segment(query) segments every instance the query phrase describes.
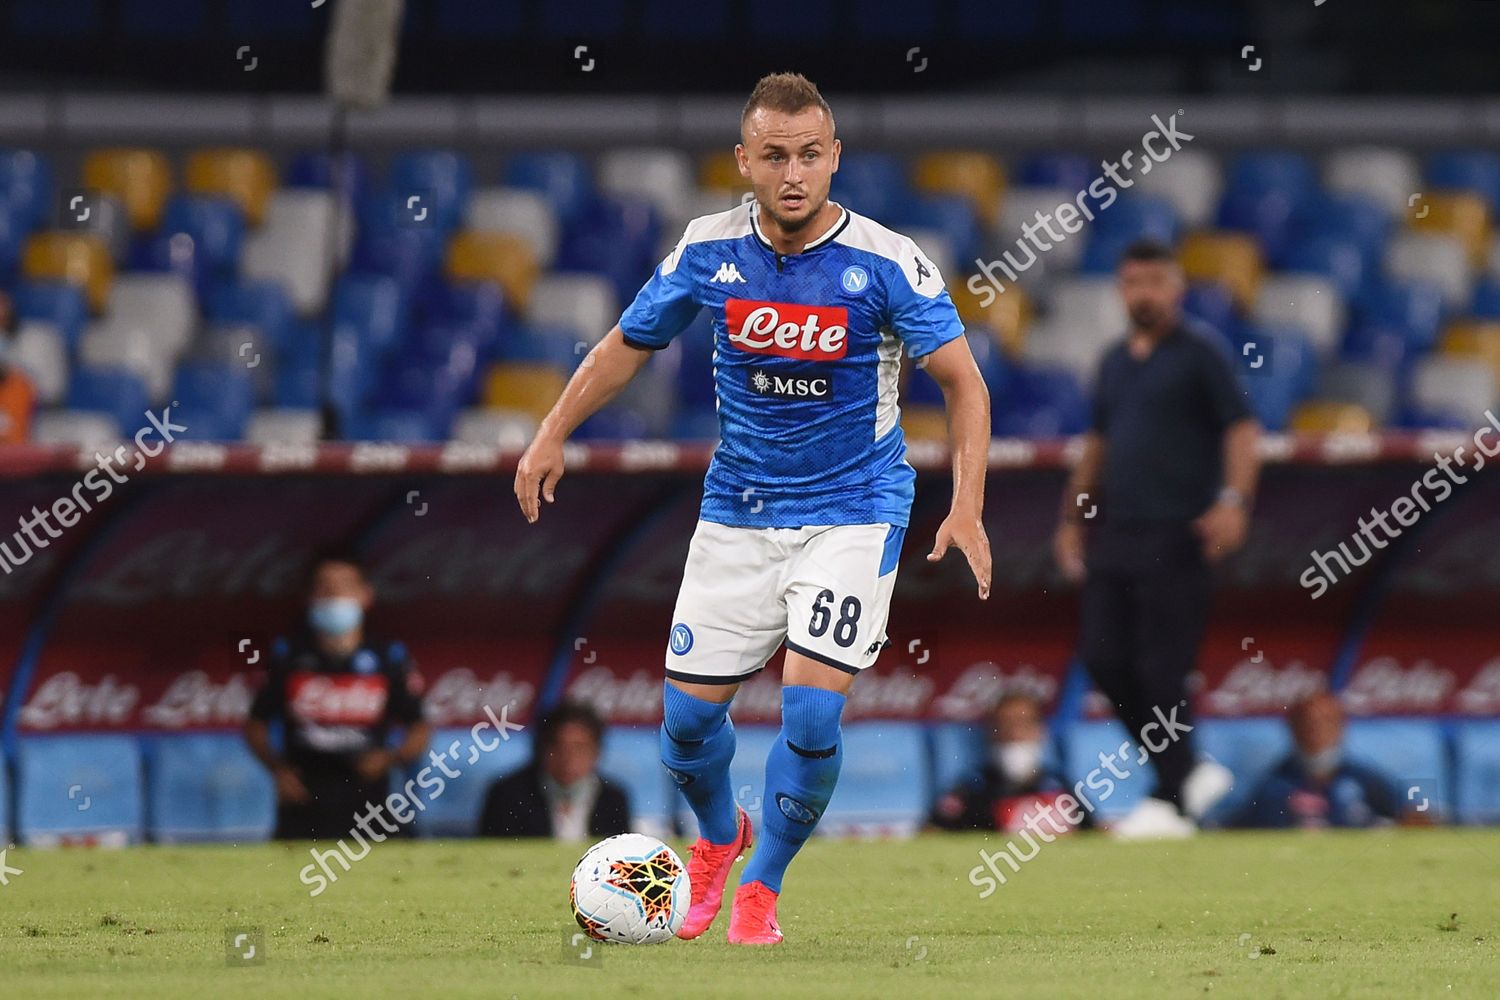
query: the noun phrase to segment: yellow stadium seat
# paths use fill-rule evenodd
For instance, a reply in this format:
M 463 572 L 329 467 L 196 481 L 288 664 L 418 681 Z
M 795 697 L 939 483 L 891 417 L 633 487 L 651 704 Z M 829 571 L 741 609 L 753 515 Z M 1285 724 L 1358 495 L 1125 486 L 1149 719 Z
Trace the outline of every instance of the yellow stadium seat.
M 153 230 L 159 225 L 166 201 L 172 190 L 171 171 L 165 156 L 157 150 L 137 148 L 96 149 L 85 157 L 82 174 L 85 186 L 113 196 L 122 203 L 132 228 L 138 230 Z
M 194 193 L 227 196 L 239 204 L 248 225 L 257 227 L 263 221 L 268 203 L 277 185 L 276 170 L 267 155 L 257 150 L 227 148 L 197 150 L 188 157 L 185 172 L 186 188 Z
M 1488 206 L 1480 195 L 1465 191 L 1447 191 L 1426 195 L 1408 210 L 1408 222 L 1411 228 L 1423 232 L 1456 236 L 1462 242 L 1474 267 L 1483 268 L 1487 261 L 1490 241 L 1491 223 Z
M 967 279 L 953 284 L 950 289 L 950 296 L 967 329 L 983 329 L 991 336 L 1006 355 L 1015 358 L 1021 355 L 1033 313 L 1032 305 L 1026 293 L 1019 287 L 1007 284 L 1004 293 L 996 292 L 992 284 L 981 277 L 980 288 L 988 288 L 988 293 L 975 294 L 968 286 Z M 990 299 L 988 307 L 983 304 L 986 299 Z
M 750 190 L 749 182 L 739 173 L 737 159 L 732 151 L 722 151 L 706 155 L 700 162 L 699 171 L 699 186 L 716 191 L 737 192 Z
M 1440 352 L 1444 354 L 1473 357 L 1485 361 L 1495 370 L 1497 381 L 1500 381 L 1500 321 L 1463 320 L 1451 323 L 1445 331 L 1440 344 Z
M 514 234 L 467 230 L 456 234 L 448 246 L 445 265 L 447 275 L 454 280 L 478 280 L 498 283 L 510 301 L 522 312 L 527 308 L 532 290 L 540 275 L 540 266 L 530 245 L 521 237 Z
M 1336 433 L 1369 433 L 1376 429 L 1376 422 L 1371 414 L 1363 407 L 1356 404 L 1332 401 L 1311 401 L 1298 406 L 1291 419 L 1291 430 L 1301 432 Z
M 909 442 L 924 441 L 946 442 L 948 434 L 946 412 L 942 406 L 902 406 L 901 415 L 901 424 L 905 437 Z
M 1264 267 L 1259 246 L 1252 237 L 1237 232 L 1197 232 L 1187 237 L 1178 253 L 1187 280 L 1219 282 L 1229 290 L 1237 305 L 1248 311 L 1254 307 Z
M 914 185 L 917 190 L 937 194 L 957 194 L 971 199 L 980 218 L 991 225 L 998 221 L 1006 180 L 1004 170 L 994 156 L 975 151 L 947 151 L 926 154 L 917 161 L 913 176 Z
M 536 364 L 504 363 L 493 366 L 486 376 L 483 398 L 485 407 L 521 411 L 541 421 L 559 397 L 566 383 L 566 378 L 562 372 L 548 365 Z
M 105 242 L 97 235 L 71 232 L 50 231 L 34 234 L 26 243 L 22 260 L 22 272 L 28 279 L 62 281 L 82 289 L 93 312 L 98 313 L 103 309 L 108 297 L 113 278 L 113 264 Z

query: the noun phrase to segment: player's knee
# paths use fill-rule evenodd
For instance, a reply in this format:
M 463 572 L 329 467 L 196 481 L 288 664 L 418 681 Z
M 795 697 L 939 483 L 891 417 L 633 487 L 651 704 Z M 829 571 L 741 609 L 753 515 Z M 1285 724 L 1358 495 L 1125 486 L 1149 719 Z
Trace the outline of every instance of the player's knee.
M 728 729 L 732 732 L 732 724 L 728 717 L 729 702 L 710 702 L 682 691 L 670 684 L 663 684 L 663 741 L 669 741 L 685 746 L 700 745 Z
M 782 709 L 783 735 L 791 750 L 805 757 L 825 758 L 834 756 L 840 742 L 840 720 L 846 700 L 845 695 L 819 688 L 793 685 L 784 687 L 782 693 Z

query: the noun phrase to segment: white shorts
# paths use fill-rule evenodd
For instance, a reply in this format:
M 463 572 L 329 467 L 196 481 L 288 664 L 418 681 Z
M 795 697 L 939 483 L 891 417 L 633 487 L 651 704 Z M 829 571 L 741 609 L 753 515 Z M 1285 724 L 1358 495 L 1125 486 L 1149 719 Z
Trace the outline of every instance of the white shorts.
M 885 644 L 888 613 L 905 528 L 884 523 L 786 528 L 741 528 L 700 520 L 691 542 L 666 655 L 666 676 L 682 681 L 715 684 L 738 683 L 763 668 L 782 642 L 792 651 L 853 674 L 872 665 Z

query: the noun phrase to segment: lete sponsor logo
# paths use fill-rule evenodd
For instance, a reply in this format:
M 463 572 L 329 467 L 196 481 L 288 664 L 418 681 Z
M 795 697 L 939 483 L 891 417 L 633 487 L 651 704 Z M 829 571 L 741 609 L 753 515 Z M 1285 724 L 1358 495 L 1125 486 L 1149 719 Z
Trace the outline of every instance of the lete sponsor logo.
M 724 303 L 728 340 L 743 351 L 808 360 L 828 360 L 842 358 L 847 354 L 848 313 L 846 308 L 763 302 L 730 298 Z

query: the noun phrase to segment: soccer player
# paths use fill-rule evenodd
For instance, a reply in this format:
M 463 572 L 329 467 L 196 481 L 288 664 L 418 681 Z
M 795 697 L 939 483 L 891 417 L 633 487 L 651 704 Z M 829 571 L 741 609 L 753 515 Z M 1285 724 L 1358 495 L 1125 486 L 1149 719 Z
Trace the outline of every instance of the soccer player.
M 828 200 L 840 153 L 832 112 L 814 84 L 799 74 L 779 73 L 760 79 L 743 110 L 737 161 L 755 199 L 728 212 L 695 219 L 622 317 L 576 372 L 521 460 L 514 485 L 522 511 L 533 523 L 563 474 L 563 440 L 706 307 L 713 318 L 720 441 L 707 474 L 698 526 L 692 539 L 667 649 L 660 753 L 699 821 L 701 835 L 690 852 L 691 906 L 680 936 L 693 939 L 706 931 L 720 909 L 729 868 L 752 844 L 749 817 L 736 805 L 728 774 L 736 738 L 727 711 L 740 683 L 761 669 L 783 643 L 782 728 L 766 762 L 764 828 L 734 900 L 727 938 L 739 944 L 779 943 L 776 904 L 788 864 L 809 837 L 832 796 L 842 761 L 840 719 L 854 677 L 873 664 L 886 640 L 887 612 L 915 487 L 899 423 L 897 387 L 902 345 L 942 387 L 948 410 L 954 482 L 951 510 L 939 528 L 929 561 L 956 545 L 967 558 L 983 600 L 991 588 L 991 557 L 981 518 L 989 429 L 988 394 L 941 276 L 913 242 Z

